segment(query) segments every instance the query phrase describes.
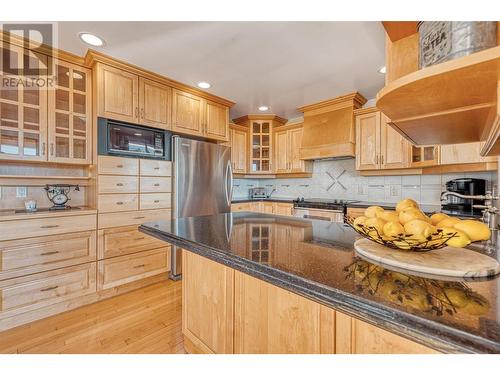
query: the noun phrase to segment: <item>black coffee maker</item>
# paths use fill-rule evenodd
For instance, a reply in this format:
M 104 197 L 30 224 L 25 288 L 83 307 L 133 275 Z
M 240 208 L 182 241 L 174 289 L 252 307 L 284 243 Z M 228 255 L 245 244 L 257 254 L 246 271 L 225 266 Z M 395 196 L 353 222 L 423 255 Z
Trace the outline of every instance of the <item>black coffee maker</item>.
M 442 212 L 456 215 L 465 216 L 482 217 L 482 208 L 473 208 L 473 205 L 484 205 L 485 201 L 483 200 L 475 200 L 464 198 L 460 198 L 449 194 L 446 198 L 446 202 L 442 202 Z M 458 179 L 451 180 L 446 183 L 446 190 L 450 192 L 454 192 L 465 195 L 485 195 L 486 191 L 486 180 L 473 178 L 460 178 Z

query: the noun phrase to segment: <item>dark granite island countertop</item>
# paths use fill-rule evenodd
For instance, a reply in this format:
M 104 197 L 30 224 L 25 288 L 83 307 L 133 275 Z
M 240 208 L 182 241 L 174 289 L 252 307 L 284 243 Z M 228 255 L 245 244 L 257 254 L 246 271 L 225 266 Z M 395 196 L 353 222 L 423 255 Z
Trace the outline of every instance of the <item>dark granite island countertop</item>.
M 410 275 L 371 264 L 357 257 L 352 246 L 358 235 L 345 224 L 256 213 L 241 212 L 152 222 L 140 226 L 141 231 L 242 272 L 298 294 L 442 352 L 483 353 L 500 353 L 500 278 L 481 280 L 462 280 L 440 279 L 422 275 Z M 494 241 L 475 246 L 474 250 L 498 257 L 496 237 Z M 252 251 L 252 241 L 261 241 L 263 235 L 269 242 L 266 250 Z

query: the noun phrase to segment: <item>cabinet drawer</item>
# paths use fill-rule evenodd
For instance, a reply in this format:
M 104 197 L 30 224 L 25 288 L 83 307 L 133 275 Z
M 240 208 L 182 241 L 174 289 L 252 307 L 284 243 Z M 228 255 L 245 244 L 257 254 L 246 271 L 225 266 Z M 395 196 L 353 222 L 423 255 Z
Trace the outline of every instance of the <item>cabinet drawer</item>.
M 171 192 L 171 177 L 140 177 L 140 193 L 167 193 Z
M 110 213 L 98 214 L 98 223 L 99 229 L 124 226 L 135 225 L 139 225 L 146 222 L 150 221 L 161 220 L 171 220 L 171 209 L 162 209 L 160 210 L 153 210 L 130 212 Z
M 138 194 L 110 194 L 108 195 L 99 195 L 98 206 L 98 210 L 101 212 L 109 212 L 132 211 L 138 209 Z
M 107 289 L 149 277 L 168 272 L 170 268 L 169 261 L 169 248 L 163 248 L 135 254 L 117 257 L 98 261 L 98 290 Z
M 113 257 L 155 249 L 169 247 L 170 245 L 165 242 L 143 233 L 138 230 L 138 226 L 133 226 L 119 227 L 99 230 L 98 237 L 98 255 L 99 259 L 103 259 Z
M 17 239 L 67 233 L 71 233 L 92 230 L 96 230 L 96 215 L 82 215 L 80 216 L 66 216 L 50 218 L 45 218 L 21 220 L 16 220 L 0 222 L 1 227 L 0 234 L 0 241 L 5 240 Z
M 171 206 L 171 193 L 152 193 L 148 194 L 140 194 L 140 209 L 143 210 L 151 209 L 170 208 Z
M 47 306 L 77 297 L 97 292 L 96 291 L 96 262 L 84 264 L 36 274 L 7 280 L 0 282 L 0 319 L 10 316 L 15 315 Z
M 145 159 L 140 159 L 140 176 L 149 176 L 170 177 L 172 174 L 172 163 L 168 161 L 155 160 Z
M 28 239 L 5 241 L 0 242 L 0 280 L 27 275 L 32 273 L 45 271 L 88 262 L 96 260 L 96 230 L 83 232 L 51 236 L 36 237 Z
M 120 176 L 100 175 L 98 181 L 98 194 L 121 193 L 138 193 L 138 177 L 132 176 Z
M 250 203 L 234 203 L 232 204 L 231 205 L 231 210 L 232 212 L 245 211 L 250 211 Z
M 134 158 L 129 158 L 109 156 L 98 156 L 98 174 L 121 175 L 138 175 L 139 167 L 139 160 Z

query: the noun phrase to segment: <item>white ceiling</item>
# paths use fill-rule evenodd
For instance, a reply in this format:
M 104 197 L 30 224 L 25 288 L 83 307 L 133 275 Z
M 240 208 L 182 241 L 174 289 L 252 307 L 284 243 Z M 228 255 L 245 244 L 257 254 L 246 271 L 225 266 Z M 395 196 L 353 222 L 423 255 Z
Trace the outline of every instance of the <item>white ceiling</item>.
M 94 33 L 106 40 L 106 46 L 97 49 L 104 53 L 193 86 L 200 81 L 208 81 L 213 85 L 208 91 L 236 102 L 231 111 L 231 118 L 251 113 L 258 113 L 258 105 L 269 105 L 269 113 L 274 113 L 286 118 L 293 118 L 301 115 L 295 108 L 357 90 L 368 99 L 373 98 L 384 83 L 384 76 L 377 71 L 384 63 L 384 32 L 380 22 L 60 22 L 58 26 L 59 48 L 83 56 L 87 48 L 77 37 L 78 32 L 85 31 Z

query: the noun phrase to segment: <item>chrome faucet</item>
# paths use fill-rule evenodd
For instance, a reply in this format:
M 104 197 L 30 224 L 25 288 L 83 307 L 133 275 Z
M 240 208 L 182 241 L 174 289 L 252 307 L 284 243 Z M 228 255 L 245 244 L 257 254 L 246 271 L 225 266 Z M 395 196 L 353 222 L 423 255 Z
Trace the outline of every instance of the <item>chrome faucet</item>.
M 500 198 L 495 192 L 487 191 L 485 195 L 466 195 L 454 192 L 447 191 L 442 193 L 441 198 L 442 202 L 446 201 L 446 197 L 450 195 L 462 198 L 476 200 L 485 200 L 484 205 L 472 205 L 473 208 L 483 209 L 483 221 L 488 225 L 490 229 L 497 229 L 497 216 L 500 215 L 500 209 L 494 205 L 494 202 L 498 201 Z

